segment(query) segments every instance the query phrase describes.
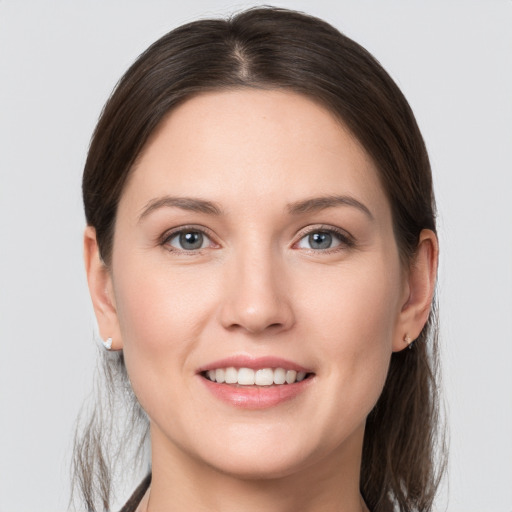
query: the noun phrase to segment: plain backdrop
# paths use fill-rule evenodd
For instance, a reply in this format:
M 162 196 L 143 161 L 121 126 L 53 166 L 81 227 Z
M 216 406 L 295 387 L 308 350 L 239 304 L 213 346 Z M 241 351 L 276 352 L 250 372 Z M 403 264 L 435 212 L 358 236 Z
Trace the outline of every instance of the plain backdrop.
M 81 174 L 91 134 L 103 104 L 121 74 L 149 44 L 175 26 L 199 17 L 224 15 L 259 2 L 189 0 L 185 2 L 117 0 L 61 1 L 0 0 L 0 512 L 53 512 L 66 510 L 69 486 L 69 462 L 74 422 L 84 397 L 89 393 L 95 361 L 94 320 L 83 275 L 81 238 L 84 225 L 80 191 Z M 507 0 L 454 1 L 282 0 L 273 4 L 303 10 L 326 19 L 372 52 L 402 88 L 416 115 L 430 152 L 438 201 L 441 250 L 439 289 L 442 328 L 443 388 L 447 406 L 451 443 L 449 472 L 436 509 L 454 512 L 512 512 L 512 17 L 512 2 Z

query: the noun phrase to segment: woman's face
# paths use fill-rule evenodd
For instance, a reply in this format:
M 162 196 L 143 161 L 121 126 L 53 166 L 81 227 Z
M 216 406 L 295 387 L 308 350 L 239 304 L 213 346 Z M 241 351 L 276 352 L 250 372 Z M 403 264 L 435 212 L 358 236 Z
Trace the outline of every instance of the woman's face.
M 359 459 L 365 420 L 382 391 L 392 350 L 401 346 L 404 334 L 402 311 L 409 293 L 394 237 L 390 207 L 372 161 L 354 137 L 324 108 L 300 95 L 288 92 L 245 89 L 203 94 L 184 103 L 167 117 L 145 148 L 123 192 L 116 221 L 109 291 L 119 327 L 116 349 L 122 346 L 131 383 L 151 422 L 154 466 L 174 460 L 199 462 L 220 471 L 250 477 L 287 475 L 315 465 L 324 468 Z

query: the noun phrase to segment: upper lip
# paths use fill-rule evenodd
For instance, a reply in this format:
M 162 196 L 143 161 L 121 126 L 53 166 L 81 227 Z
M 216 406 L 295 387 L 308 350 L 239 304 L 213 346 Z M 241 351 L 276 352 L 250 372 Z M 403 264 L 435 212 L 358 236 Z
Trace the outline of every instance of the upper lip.
M 254 357 L 247 355 L 234 355 L 232 356 L 217 360 L 200 367 L 198 373 L 221 368 L 235 367 L 236 368 L 248 368 L 256 370 L 266 368 L 282 368 L 286 370 L 293 370 L 300 372 L 312 373 L 311 370 L 301 365 L 289 360 L 274 356 Z

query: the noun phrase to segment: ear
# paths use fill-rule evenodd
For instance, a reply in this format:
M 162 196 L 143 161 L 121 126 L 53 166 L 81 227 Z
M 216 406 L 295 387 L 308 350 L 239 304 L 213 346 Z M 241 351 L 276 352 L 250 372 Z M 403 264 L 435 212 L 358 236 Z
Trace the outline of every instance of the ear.
M 111 272 L 100 257 L 95 228 L 89 226 L 85 228 L 84 237 L 84 259 L 89 289 L 99 329 L 99 333 L 102 339 L 112 338 L 112 350 L 118 350 L 122 348 L 122 343 L 115 301 Z
M 407 272 L 404 296 L 396 333 L 393 342 L 393 351 L 400 351 L 406 347 L 419 336 L 428 319 L 434 294 L 437 276 L 438 256 L 439 251 L 437 235 L 431 230 L 423 229 L 420 234 L 418 246 L 410 266 Z

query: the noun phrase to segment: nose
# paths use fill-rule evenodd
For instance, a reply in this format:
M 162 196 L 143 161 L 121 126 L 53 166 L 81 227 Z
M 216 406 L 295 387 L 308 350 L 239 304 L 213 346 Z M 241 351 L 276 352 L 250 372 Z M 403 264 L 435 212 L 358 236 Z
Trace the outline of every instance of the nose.
M 253 254 L 249 257 L 234 258 L 228 266 L 225 282 L 224 297 L 220 313 L 220 319 L 223 326 L 229 330 L 239 330 L 254 335 L 263 333 L 276 334 L 288 330 L 295 322 L 286 270 L 269 251 L 265 254 Z

